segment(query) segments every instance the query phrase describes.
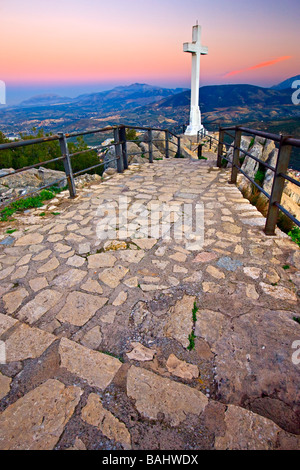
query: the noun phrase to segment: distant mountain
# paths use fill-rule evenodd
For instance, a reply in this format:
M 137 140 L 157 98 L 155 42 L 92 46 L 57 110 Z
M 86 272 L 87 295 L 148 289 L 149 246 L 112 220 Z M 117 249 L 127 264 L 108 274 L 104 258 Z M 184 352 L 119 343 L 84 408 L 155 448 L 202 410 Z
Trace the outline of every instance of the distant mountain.
M 261 106 L 265 107 L 291 104 L 291 93 L 287 91 L 280 91 L 249 85 L 223 85 L 207 86 L 200 88 L 200 104 L 203 113 L 213 111 L 220 108 L 225 108 L 234 107 L 238 108 L 243 107 Z M 190 102 L 190 91 L 186 91 L 163 100 L 157 104 L 157 108 L 161 109 L 171 107 L 175 108 L 179 106 L 189 106 Z
M 59 131 L 70 132 L 103 127 L 120 123 L 170 128 L 185 125 L 189 119 L 190 90 L 181 88 L 171 89 L 136 83 L 128 86 L 120 86 L 113 89 L 101 92 L 81 95 L 73 99 L 52 95 L 40 95 L 24 102 L 21 106 L 7 107 L 0 110 L 0 130 L 6 134 L 14 134 L 20 132 L 31 133 L 33 127 L 37 129 L 43 128 L 47 132 L 55 132 Z M 291 98 L 291 89 L 276 90 L 249 85 L 238 85 L 225 85 L 207 86 L 200 88 L 200 104 L 204 124 L 213 128 L 225 123 L 255 122 L 259 123 L 285 119 L 300 119 L 300 106 L 293 105 Z
M 185 90 L 184 88 L 170 89 L 152 86 L 151 85 L 135 83 L 129 86 L 120 86 L 110 90 L 97 93 L 87 94 L 81 95 L 73 100 L 73 103 L 84 107 L 89 106 L 101 106 L 104 111 L 119 111 L 123 109 L 132 109 L 141 106 L 147 105 L 158 101 L 169 96 L 172 96 Z
M 37 95 L 29 99 L 22 102 L 21 102 L 20 106 L 46 106 L 56 104 L 61 104 L 68 103 L 72 101 L 72 98 L 64 97 L 54 94 L 44 94 L 40 95 Z
M 289 89 L 290 90 L 294 81 L 299 80 L 300 80 L 300 75 L 296 75 L 298 76 L 292 77 L 284 81 L 279 84 L 272 87 L 272 89 L 279 90 Z

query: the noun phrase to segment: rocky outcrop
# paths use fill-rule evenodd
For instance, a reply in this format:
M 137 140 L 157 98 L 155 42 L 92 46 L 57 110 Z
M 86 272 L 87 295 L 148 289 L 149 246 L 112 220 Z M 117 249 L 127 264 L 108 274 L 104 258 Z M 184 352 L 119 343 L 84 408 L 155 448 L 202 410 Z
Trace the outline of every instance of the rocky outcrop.
M 1 178 L 0 191 L 0 203 L 13 199 L 19 196 L 25 196 L 35 192 L 36 190 L 45 186 L 52 185 L 62 189 L 67 185 L 67 181 L 65 172 L 47 169 L 48 168 L 40 167 L 14 174 L 14 168 L 0 170 L 0 175 L 4 174 L 8 176 Z M 100 179 L 101 177 L 98 175 L 83 174 L 75 178 L 76 187 L 82 187 L 87 183 Z

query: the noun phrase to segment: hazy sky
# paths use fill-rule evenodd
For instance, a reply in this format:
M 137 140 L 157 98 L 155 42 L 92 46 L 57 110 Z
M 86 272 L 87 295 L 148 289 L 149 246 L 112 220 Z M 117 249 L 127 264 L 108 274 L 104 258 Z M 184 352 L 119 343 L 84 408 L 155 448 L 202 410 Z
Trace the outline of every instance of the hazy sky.
M 29 88 L 65 91 L 66 95 L 86 90 L 107 88 L 111 85 L 139 82 L 171 87 L 179 86 L 190 87 L 190 55 L 182 51 L 182 43 L 191 41 L 193 24 L 198 20 L 203 29 L 202 34 L 203 44 L 209 47 L 209 55 L 201 58 L 201 84 L 238 83 L 249 83 L 266 86 L 275 84 L 287 78 L 300 73 L 300 49 L 299 44 L 300 0 L 98 0 L 0 0 L 0 79 L 6 82 L 7 90 Z

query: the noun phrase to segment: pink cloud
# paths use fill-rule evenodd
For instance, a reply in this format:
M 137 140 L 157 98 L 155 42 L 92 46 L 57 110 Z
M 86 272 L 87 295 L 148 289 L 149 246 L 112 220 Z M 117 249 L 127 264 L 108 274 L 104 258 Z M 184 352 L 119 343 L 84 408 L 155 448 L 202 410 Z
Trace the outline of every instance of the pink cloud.
M 224 77 L 230 77 L 244 72 L 258 69 L 271 66 L 283 61 L 291 59 L 292 56 L 283 56 L 276 59 L 258 64 L 247 68 L 230 72 L 224 75 Z

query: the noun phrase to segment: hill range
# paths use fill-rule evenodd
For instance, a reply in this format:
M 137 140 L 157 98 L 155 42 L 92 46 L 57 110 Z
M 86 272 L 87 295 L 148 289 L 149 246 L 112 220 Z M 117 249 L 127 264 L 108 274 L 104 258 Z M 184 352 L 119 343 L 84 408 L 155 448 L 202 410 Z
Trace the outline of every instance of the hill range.
M 38 129 L 43 128 L 45 132 L 51 132 L 62 131 L 67 132 L 83 130 L 121 123 L 182 129 L 189 120 L 190 90 L 180 88 L 174 89 L 162 88 L 138 83 L 128 86 L 122 86 L 103 92 L 80 95 L 76 98 L 61 97 L 53 94 L 39 95 L 25 101 L 17 106 L 0 108 L 0 131 L 7 135 L 15 136 L 21 133 L 32 133 L 33 128 Z M 232 123 L 240 124 L 255 123 L 254 127 L 267 128 L 279 125 L 279 130 L 285 131 L 287 126 L 289 131 L 293 130 L 293 134 L 300 137 L 300 107 L 293 104 L 291 99 L 293 91 L 290 84 L 300 76 L 290 79 L 272 88 L 266 88 L 249 85 L 223 85 L 207 86 L 200 88 L 200 102 L 203 121 L 209 130 L 216 129 L 219 124 Z

